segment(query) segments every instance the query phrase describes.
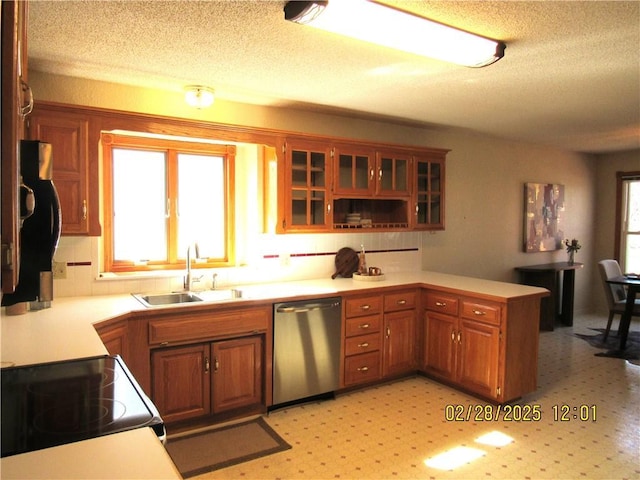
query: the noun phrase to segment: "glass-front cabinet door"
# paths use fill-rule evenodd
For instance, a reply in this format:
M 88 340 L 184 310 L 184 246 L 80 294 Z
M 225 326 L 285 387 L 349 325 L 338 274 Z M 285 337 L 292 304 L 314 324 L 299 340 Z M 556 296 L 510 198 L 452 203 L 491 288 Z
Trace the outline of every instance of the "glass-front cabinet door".
M 285 176 L 286 182 L 284 186 L 285 208 L 282 216 L 281 231 L 315 231 L 328 229 L 331 224 L 331 209 L 329 196 L 329 189 L 328 160 L 331 152 L 325 145 L 308 142 L 299 142 L 287 141 L 285 149 Z
M 436 230 L 440 230 L 444 229 L 444 171 L 445 167 L 444 158 L 415 157 L 415 173 L 414 196 L 415 214 L 414 229 Z
M 375 155 L 373 149 L 337 145 L 333 151 L 334 173 L 334 193 L 344 195 L 369 195 L 374 192 L 375 182 Z
M 376 195 L 401 196 L 409 196 L 411 191 L 410 186 L 411 155 L 393 152 L 378 151 L 376 155 Z

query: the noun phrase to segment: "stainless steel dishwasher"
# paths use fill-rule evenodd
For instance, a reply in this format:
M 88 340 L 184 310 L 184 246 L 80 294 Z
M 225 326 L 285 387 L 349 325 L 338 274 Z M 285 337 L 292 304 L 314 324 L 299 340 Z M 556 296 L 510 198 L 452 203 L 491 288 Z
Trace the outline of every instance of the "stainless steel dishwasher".
M 332 392 L 339 388 L 339 378 L 341 326 L 341 297 L 333 297 L 319 300 L 282 303 L 274 304 L 274 347 L 273 370 L 273 404 L 276 405 Z

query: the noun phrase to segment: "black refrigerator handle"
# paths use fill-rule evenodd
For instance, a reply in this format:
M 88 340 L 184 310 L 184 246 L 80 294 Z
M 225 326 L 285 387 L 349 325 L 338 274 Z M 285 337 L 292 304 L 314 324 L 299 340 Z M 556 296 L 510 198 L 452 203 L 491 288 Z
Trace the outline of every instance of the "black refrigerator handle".
M 52 260 L 57 248 L 61 234 L 62 220 L 62 215 L 58 193 L 53 181 L 51 181 L 52 191 L 52 221 L 51 244 L 51 256 Z

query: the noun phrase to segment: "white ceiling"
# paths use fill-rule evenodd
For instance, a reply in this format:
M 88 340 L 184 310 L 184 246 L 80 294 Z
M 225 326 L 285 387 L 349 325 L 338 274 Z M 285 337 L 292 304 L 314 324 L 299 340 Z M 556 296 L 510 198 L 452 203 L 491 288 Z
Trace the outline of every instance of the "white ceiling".
M 177 91 L 194 82 L 214 87 L 219 98 L 256 104 L 286 106 L 420 125 L 463 128 L 499 137 L 551 145 L 575 151 L 600 153 L 640 148 L 640 1 L 416 1 L 384 0 L 391 5 L 507 43 L 505 57 L 491 66 L 475 70 L 366 44 L 285 21 L 283 11 L 284 1 L 51 1 L 31 0 L 28 44 L 30 69 L 53 73 Z

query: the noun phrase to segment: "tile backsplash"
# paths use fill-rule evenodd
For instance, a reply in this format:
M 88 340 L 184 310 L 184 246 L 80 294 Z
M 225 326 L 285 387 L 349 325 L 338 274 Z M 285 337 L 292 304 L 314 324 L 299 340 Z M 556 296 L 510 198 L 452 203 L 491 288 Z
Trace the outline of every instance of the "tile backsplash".
M 261 234 L 257 240 L 237 253 L 237 266 L 228 268 L 206 269 L 193 269 L 194 278 L 200 277 L 200 281 L 194 283 L 193 290 L 211 289 L 214 274 L 216 274 L 216 288 L 277 281 L 289 281 L 331 276 L 335 270 L 334 264 L 335 254 L 341 247 L 350 247 L 357 251 L 364 245 L 369 266 L 376 266 L 388 273 L 396 271 L 416 271 L 421 269 L 421 234 L 416 232 L 308 234 L 285 235 Z M 104 295 L 143 292 L 182 290 L 184 271 L 158 272 L 151 274 L 133 274 L 115 275 L 101 272 L 100 241 L 99 237 L 62 237 L 53 261 L 66 264 L 66 279 L 54 279 L 54 297 Z

